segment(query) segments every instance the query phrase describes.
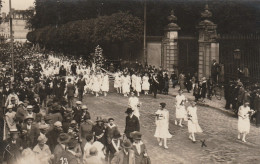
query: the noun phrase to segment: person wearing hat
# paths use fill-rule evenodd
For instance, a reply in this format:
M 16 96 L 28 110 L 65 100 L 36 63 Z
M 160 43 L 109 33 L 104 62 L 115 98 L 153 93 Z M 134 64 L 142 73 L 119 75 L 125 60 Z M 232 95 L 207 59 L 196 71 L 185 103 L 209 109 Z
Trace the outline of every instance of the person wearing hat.
M 46 133 L 46 137 L 48 138 L 47 144 L 50 148 L 50 149 L 52 153 L 55 147 L 58 143 L 58 139 L 61 133 L 63 132 L 62 127 L 62 123 L 59 121 L 58 121 L 54 123 L 53 127 L 54 128 L 50 130 Z
M 37 140 L 38 142 L 38 144 L 33 148 L 33 152 L 35 153 L 37 158 L 41 161 L 41 164 L 49 164 L 52 158 L 53 160 L 54 156 L 52 155 L 48 145 L 46 145 L 47 139 L 45 135 L 40 135 Z
M 27 114 L 27 112 L 23 102 L 19 101 L 17 109 L 16 116 L 17 121 L 19 121 L 19 123 L 22 123 L 25 118 Z
M 135 154 L 133 150 L 132 149 L 132 144 L 129 140 L 125 140 L 122 144 L 122 149 L 118 152 L 116 153 L 111 162 L 111 164 L 133 164 L 137 163 L 135 161 Z
M 33 124 L 32 125 L 34 118 L 31 116 L 26 116 L 25 121 L 24 119 L 24 123 L 21 129 L 22 129 L 23 133 L 23 137 L 25 146 L 23 147 L 28 148 L 26 147 L 32 148 L 37 144 L 37 140 L 39 135 L 40 135 L 40 132 L 38 128 Z
M 17 159 L 20 157 L 21 153 L 22 149 L 23 151 L 23 146 L 22 141 L 19 137 L 19 133 L 17 129 L 11 129 L 10 132 L 10 138 L 9 138 L 6 140 L 5 140 L 3 145 L 0 145 L 4 147 L 3 160 L 7 162 L 7 164 L 12 164 L 16 162 L 16 158 Z
M 203 77 L 201 80 L 201 94 L 202 102 L 206 102 L 203 100 L 206 98 L 207 88 L 207 81 L 206 77 Z
M 82 74 L 80 74 L 79 78 L 76 84 L 78 89 L 78 95 L 79 101 L 82 101 L 83 96 L 84 88 L 86 84 L 85 79 L 84 79 Z
M 34 121 L 36 118 L 36 113 L 33 112 L 33 106 L 32 105 L 28 105 L 26 109 L 27 109 L 26 117 L 28 117 L 29 116 L 33 118 Z
M 7 97 L 5 104 L 5 108 L 6 107 L 9 105 L 16 105 L 17 107 L 19 100 L 19 99 L 17 95 L 17 93 L 16 95 L 14 89 L 10 89 L 9 93 L 10 91 L 10 93 Z
M 121 149 L 121 145 L 123 142 L 122 138 L 121 140 L 121 135 L 118 129 L 116 129 L 113 134 L 113 137 L 110 144 L 107 145 L 107 150 L 108 150 L 106 155 L 108 156 L 109 161 L 110 163 L 113 158 L 115 154 L 116 153 L 120 151 Z
M 135 131 L 131 133 L 131 135 L 134 141 L 133 144 L 133 149 L 135 153 L 135 160 L 136 164 L 146 164 L 146 158 L 148 158 L 147 155 L 147 150 L 145 145 L 141 140 L 142 134 L 140 132 L 136 131 Z
M 139 120 L 133 113 L 134 109 L 133 111 L 132 108 L 127 108 L 127 109 L 125 113 L 127 114 L 126 119 L 125 129 L 124 134 L 125 132 L 126 137 L 132 141 L 132 139 L 130 135 L 131 132 L 136 131 L 140 131 L 140 125 Z
M 97 124 L 93 126 L 93 132 L 95 139 L 95 141 L 99 141 L 100 142 L 104 145 L 105 145 L 105 128 L 104 126 L 102 117 L 97 117 L 96 123 Z
M 68 79 L 68 83 L 66 87 L 66 91 L 65 95 L 67 95 L 68 102 L 68 106 L 70 109 L 73 105 L 73 101 L 76 88 L 75 87 L 70 78 Z
M 59 156 L 61 155 L 64 150 L 65 152 L 68 143 L 71 139 L 71 136 L 66 133 L 60 133 L 59 138 L 58 136 L 57 143 L 59 143 L 55 145 L 55 149 L 53 150 L 54 158 L 54 162 L 56 163 L 60 160 Z
M 167 149 L 168 149 L 167 144 L 167 139 L 172 137 L 172 136 L 169 132 L 169 111 L 165 108 L 166 106 L 166 104 L 162 102 L 162 103 L 159 104 L 159 109 L 155 112 L 156 118 L 155 122 L 156 126 L 156 128 L 155 132 L 154 137 L 156 137 L 160 147 L 161 146 L 162 146 L 164 142 L 164 148 Z
M 254 112 L 254 111 L 250 109 L 249 104 L 250 103 L 246 101 L 245 100 L 244 105 L 240 106 L 238 110 L 238 139 L 240 139 L 241 138 L 241 134 L 242 134 L 242 141 L 245 142 L 247 141 L 245 139 L 247 134 L 249 133 L 250 129 L 250 114 L 251 116 Z
M 5 115 L 5 119 L 7 126 L 9 130 L 13 129 L 17 129 L 15 118 L 16 114 L 17 113 L 13 111 L 13 105 L 8 105 L 7 108 L 8 111 Z
M 92 146 L 89 151 L 90 156 L 88 158 L 87 157 L 83 163 L 84 164 L 105 164 L 105 161 L 101 159 L 100 158 L 98 155 L 99 154 L 98 149 L 94 146 Z
M 106 144 L 107 148 L 109 144 L 110 145 L 112 142 L 112 140 L 114 135 L 114 131 L 118 131 L 118 127 L 114 122 L 114 118 L 110 118 L 109 117 L 108 122 L 106 125 L 105 136 L 106 140 Z M 110 154 L 108 152 L 108 148 L 106 154 L 106 155 Z M 105 157 L 108 158 L 108 156 Z
M 91 122 L 90 117 L 87 113 L 84 115 L 82 115 L 80 123 L 79 132 L 79 140 L 81 141 L 81 145 L 83 149 L 84 147 L 84 146 L 86 142 L 86 136 L 89 134 L 93 134 L 93 125 L 94 125 L 92 121 Z
M 198 122 L 197 111 L 196 102 L 194 101 L 192 101 L 190 106 L 187 108 L 188 124 L 189 139 L 190 139 L 194 142 L 196 142 L 195 135 L 195 133 L 201 133 L 203 132 Z
M 50 128 L 48 124 L 41 124 L 40 126 L 39 124 L 40 135 L 42 135 L 46 136 L 47 133 L 49 129 Z
M 79 157 L 75 151 L 74 150 L 78 143 L 77 140 L 74 139 L 70 139 L 67 143 L 67 149 L 63 151 L 59 154 L 58 155 L 56 158 L 57 160 L 56 164 L 79 164 L 81 163 Z

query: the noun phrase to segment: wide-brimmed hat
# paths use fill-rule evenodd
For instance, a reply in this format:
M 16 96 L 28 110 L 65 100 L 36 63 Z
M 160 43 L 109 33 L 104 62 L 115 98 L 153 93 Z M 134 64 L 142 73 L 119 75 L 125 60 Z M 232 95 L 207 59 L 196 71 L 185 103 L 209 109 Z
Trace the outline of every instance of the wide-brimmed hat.
M 133 113 L 134 110 L 131 108 L 127 108 L 126 112 L 124 112 L 128 114 Z
M 80 101 L 76 101 L 76 102 L 77 105 L 81 105 L 83 103 Z
M 28 105 L 27 108 L 28 109 L 33 109 L 33 106 L 32 105 Z
M 132 148 L 132 144 L 129 140 L 125 140 L 125 142 L 124 140 L 121 146 L 124 148 L 128 149 Z
M 7 109 L 13 109 L 13 105 L 9 105 L 8 104 Z
M 25 122 L 29 120 L 30 118 L 33 122 L 34 118 L 31 116 L 26 116 L 26 118 L 24 120 Z
M 60 143 L 68 143 L 70 141 L 71 137 L 71 136 L 66 133 L 61 133 L 58 138 L 57 141 Z
M 37 140 L 39 144 L 40 143 L 44 143 L 44 145 L 47 141 L 48 140 L 45 135 L 40 135 Z
M 141 140 L 142 134 L 140 132 L 136 131 L 130 133 L 130 137 L 131 137 L 135 140 Z
M 96 122 L 103 122 L 103 121 L 102 117 L 98 116 L 100 117 L 97 117 Z
M 56 121 L 54 124 L 55 127 L 62 127 L 62 123 L 60 121 Z
M 19 133 L 18 129 L 14 128 L 16 129 L 11 129 L 9 130 L 10 134 L 15 134 Z
M 88 107 L 85 105 L 83 105 L 82 108 L 82 110 L 88 110 Z
M 46 130 L 50 127 L 46 124 L 41 124 L 39 127 L 40 130 Z

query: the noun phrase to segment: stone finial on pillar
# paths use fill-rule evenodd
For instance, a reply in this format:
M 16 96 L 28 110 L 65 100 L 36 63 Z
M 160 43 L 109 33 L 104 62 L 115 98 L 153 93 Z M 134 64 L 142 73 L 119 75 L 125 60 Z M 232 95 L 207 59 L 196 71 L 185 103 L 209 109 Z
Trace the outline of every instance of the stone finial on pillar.
M 171 10 L 170 14 L 167 18 L 169 22 L 167 26 L 164 29 L 164 36 L 162 42 L 162 49 L 161 64 L 163 68 L 163 69 L 167 69 L 169 71 L 173 71 L 174 67 L 177 67 L 178 65 L 178 48 L 177 44 L 178 40 L 178 32 L 181 28 L 175 23 L 177 21 L 177 17 L 174 14 L 174 10 Z
M 211 10 L 210 12 L 209 8 L 206 4 L 205 9 L 201 14 L 202 19 L 199 23 L 197 27 L 197 28 L 199 32 L 199 40 L 198 38 L 199 46 L 199 52 L 198 71 L 198 78 L 207 77 L 208 79 L 211 75 L 211 71 L 212 61 L 215 60 L 219 63 L 219 45 L 217 42 L 217 33 L 216 28 L 217 30 L 217 25 L 210 20 L 212 16 Z

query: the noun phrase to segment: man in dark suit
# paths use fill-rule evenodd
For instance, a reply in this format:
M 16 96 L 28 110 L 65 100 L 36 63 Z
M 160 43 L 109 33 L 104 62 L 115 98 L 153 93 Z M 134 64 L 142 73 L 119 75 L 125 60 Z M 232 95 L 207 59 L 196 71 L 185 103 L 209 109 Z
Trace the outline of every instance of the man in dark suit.
M 83 75 L 82 74 L 78 76 L 81 78 L 77 81 L 78 93 L 79 100 L 82 101 L 84 89 L 85 84 L 86 86 L 85 79 L 83 79 Z
M 68 101 L 68 106 L 71 107 L 72 107 L 73 103 L 73 100 L 75 91 L 75 87 L 72 83 L 70 77 L 68 80 L 67 89 L 66 93 Z
M 24 148 L 35 148 L 33 147 L 37 144 L 37 140 L 40 134 L 40 132 L 38 128 L 33 124 L 32 123 L 34 119 L 32 116 L 27 116 L 24 121 L 26 123 L 22 126 L 23 140 Z
M 125 113 L 127 114 L 126 119 L 126 124 L 124 134 L 125 132 L 126 137 L 130 139 L 132 142 L 132 136 L 131 138 L 130 133 L 136 131 L 140 131 L 140 127 L 139 120 L 133 113 L 133 112 L 132 108 L 127 108 L 126 112 Z

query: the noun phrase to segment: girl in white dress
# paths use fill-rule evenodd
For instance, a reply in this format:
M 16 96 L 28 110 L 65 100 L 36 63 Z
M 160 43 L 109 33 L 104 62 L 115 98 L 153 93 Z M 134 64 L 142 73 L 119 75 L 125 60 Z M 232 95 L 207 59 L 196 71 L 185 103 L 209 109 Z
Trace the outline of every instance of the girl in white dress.
M 122 93 L 121 77 L 121 72 L 116 72 L 114 75 L 115 80 L 114 81 L 114 88 L 116 88 L 117 92 L 118 93 Z
M 172 136 L 169 132 L 169 111 L 166 109 L 165 108 L 166 104 L 164 103 L 160 103 L 159 107 L 160 109 L 155 112 L 156 118 L 155 120 L 156 128 L 154 136 L 156 137 L 160 147 L 163 143 L 161 142 L 164 142 L 164 148 L 167 149 L 168 149 L 167 143 L 167 139 L 172 137 Z
M 249 117 L 253 112 L 253 110 L 250 110 L 249 103 L 247 102 L 245 102 L 244 105 L 243 105 L 239 107 L 238 116 L 238 139 L 240 139 L 240 135 L 242 134 L 243 135 L 242 140 L 244 142 L 246 142 L 245 138 L 248 133 L 249 133 L 250 129 L 250 121 Z
M 149 78 L 147 73 L 145 73 L 145 74 L 142 78 L 142 90 L 143 90 L 145 95 L 148 95 L 148 92 L 150 88 Z
M 134 72 L 131 77 L 131 86 L 133 89 L 134 92 L 136 89 L 136 76 Z
M 140 96 L 140 93 L 142 89 L 141 87 L 142 83 L 142 80 L 140 74 L 138 73 L 135 79 L 135 89 L 137 93 L 137 96 Z
M 129 75 L 126 74 L 122 76 L 122 91 L 125 97 L 128 97 L 129 91 L 130 93 L 130 88 L 131 80 Z
M 191 107 L 190 105 L 187 109 L 188 121 L 188 125 L 189 139 L 190 139 L 194 142 L 196 142 L 195 135 L 195 133 L 199 133 L 203 132 L 201 128 L 198 123 L 197 112 L 196 102 L 191 102 Z
M 182 102 L 183 102 L 183 103 L 187 101 L 186 97 L 183 95 L 183 91 L 181 90 L 179 90 L 178 93 L 180 93 L 176 96 L 176 119 L 181 119 L 178 117 L 177 118 L 177 114 L 179 117 L 180 112 L 179 111 L 179 107 Z M 175 125 L 179 124 L 178 123 L 178 122 L 179 121 L 175 120 Z M 179 126 L 181 123 L 180 121 Z M 183 108 L 182 106 L 181 108 Z
M 180 104 L 176 104 L 176 119 L 179 119 L 179 126 L 182 127 L 184 127 L 182 125 L 182 121 L 187 117 L 187 113 L 185 107 L 184 102 L 183 100 Z
M 96 73 L 94 73 L 93 78 L 93 93 L 94 91 L 97 98 L 99 95 L 100 90 L 100 86 L 99 79 Z
M 101 89 L 104 94 L 104 96 L 107 96 L 107 92 L 109 91 L 109 78 L 106 72 L 103 73 L 102 84 Z

